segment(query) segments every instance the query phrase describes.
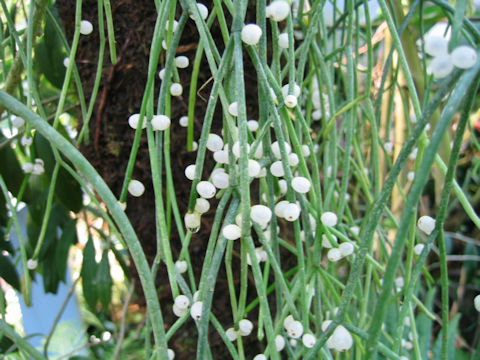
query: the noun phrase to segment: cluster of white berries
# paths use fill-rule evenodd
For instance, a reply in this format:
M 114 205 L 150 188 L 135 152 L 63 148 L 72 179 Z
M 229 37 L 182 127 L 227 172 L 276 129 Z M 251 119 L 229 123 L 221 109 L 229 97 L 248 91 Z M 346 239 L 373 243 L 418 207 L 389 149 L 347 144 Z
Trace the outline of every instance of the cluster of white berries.
M 433 74 L 435 78 L 443 78 L 449 75 L 455 67 L 462 69 L 468 69 L 474 66 L 477 60 L 477 53 L 473 47 L 466 45 L 461 45 L 457 47 L 450 53 L 448 51 L 448 39 L 444 36 L 433 35 L 425 38 L 425 52 L 429 55 L 433 57 L 427 69 L 429 73 Z
M 235 330 L 235 328 L 231 327 L 226 330 L 226 334 L 227 338 L 231 341 L 235 341 L 238 337 L 239 336 L 249 336 L 253 330 L 253 324 L 250 320 L 246 319 L 243 319 L 239 321 L 238 326 L 238 330 Z
M 152 129 L 155 131 L 163 131 L 169 128 L 171 122 L 169 117 L 165 115 L 154 115 L 151 120 Z M 139 125 L 140 121 L 140 114 L 136 113 L 128 117 L 128 122 L 129 126 L 133 129 L 137 129 Z M 147 121 L 144 116 L 142 123 L 142 129 L 145 129 L 147 126 Z
M 22 165 L 22 170 L 26 173 L 30 173 L 34 175 L 39 175 L 43 174 L 45 170 L 44 167 L 44 163 L 42 159 L 38 158 L 35 158 L 34 163 L 28 162 L 27 162 Z

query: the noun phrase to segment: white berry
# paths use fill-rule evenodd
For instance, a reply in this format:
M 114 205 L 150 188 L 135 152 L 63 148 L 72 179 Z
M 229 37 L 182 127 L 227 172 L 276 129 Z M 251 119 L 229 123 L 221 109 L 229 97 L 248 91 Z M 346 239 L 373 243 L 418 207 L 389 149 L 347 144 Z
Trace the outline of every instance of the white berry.
M 425 46 L 424 46 L 426 54 L 433 56 L 438 56 L 442 55 L 447 54 L 448 50 L 448 39 L 442 36 L 440 36 L 433 35 L 425 38 Z
M 303 177 L 294 177 L 291 183 L 292 187 L 296 192 L 301 193 L 308 193 L 310 189 L 311 185 L 310 181 L 307 178 Z
M 308 334 L 304 334 L 302 338 L 302 341 L 305 347 L 310 348 L 311 348 L 315 345 L 316 341 L 316 338 L 311 334 L 310 334 L 306 333 Z
M 434 229 L 435 227 L 435 221 L 432 217 L 428 216 L 423 216 L 418 219 L 417 224 L 418 228 L 422 231 L 428 235 L 430 235 Z
M 246 24 L 242 29 L 241 34 L 241 38 L 243 42 L 249 45 L 254 45 L 258 44 L 262 34 L 262 29 L 256 24 Z
M 298 101 L 297 97 L 294 95 L 286 95 L 288 96 L 284 97 L 284 101 L 285 105 L 289 108 L 293 108 L 297 105 Z
M 175 356 L 175 354 L 173 350 L 169 348 L 167 349 L 168 359 L 170 360 L 174 360 Z
M 183 295 L 180 295 L 175 298 L 174 303 L 179 309 L 187 309 L 190 303 L 190 301 L 187 296 Z
M 145 189 L 144 184 L 137 180 L 131 180 L 128 186 L 128 191 L 132 196 L 136 197 L 140 197 L 144 193 Z
M 242 336 L 249 336 L 253 329 L 253 324 L 250 320 L 246 319 L 243 319 L 239 321 L 239 334 Z
M 82 20 L 80 24 L 80 33 L 83 35 L 88 35 L 93 32 L 93 27 L 92 23 L 87 20 Z
M 294 221 L 299 218 L 301 210 L 299 206 L 295 203 L 290 203 L 286 205 L 283 211 L 283 217 L 288 221 Z
M 281 159 L 281 156 L 280 145 L 278 141 L 276 141 L 271 144 L 271 150 L 276 159 Z M 290 154 L 291 150 L 291 146 L 286 142 L 284 142 L 285 151 L 287 155 Z
M 288 15 L 290 11 L 290 6 L 286 1 L 280 0 L 275 0 L 277 1 L 273 1 L 270 5 L 266 7 L 266 16 L 277 22 L 285 20 Z
M 218 171 L 214 173 L 212 173 L 211 179 L 214 186 L 219 189 L 225 189 L 229 187 L 230 186 L 229 179 L 229 175 L 226 173 L 222 171 Z
M 250 217 L 252 221 L 257 222 L 255 223 L 264 224 L 270 222 L 270 221 L 272 217 L 272 212 L 269 207 L 262 205 L 253 205 L 250 212 Z
M 198 231 L 200 227 L 201 223 L 201 215 L 196 212 L 192 212 L 194 213 L 188 212 L 190 213 L 186 213 L 184 219 L 185 225 L 188 231 L 190 231 L 194 233 Z
M 197 184 L 196 189 L 197 191 L 200 196 L 206 199 L 209 199 L 214 197 L 216 193 L 216 190 L 214 185 L 208 181 L 201 181 Z
M 181 274 L 186 272 L 188 267 L 187 262 L 183 260 L 177 260 L 175 263 L 175 269 Z
M 276 177 L 281 177 L 285 175 L 285 173 L 282 162 L 279 160 L 271 164 L 270 169 L 271 174 Z
M 238 102 L 234 102 L 230 104 L 228 108 L 228 112 L 233 116 L 238 116 Z
M 208 15 L 209 12 L 207 7 L 203 4 L 201 3 L 197 3 L 197 7 L 199 12 L 202 19 L 205 20 L 207 19 Z M 190 15 L 190 18 L 194 19 L 194 16 L 192 15 Z
M 451 57 L 448 53 L 443 55 L 440 55 L 433 58 L 427 70 L 432 74 L 433 74 L 435 78 L 443 78 L 449 75 L 453 71 L 454 67 Z
M 177 56 L 175 59 L 175 64 L 177 68 L 187 68 L 189 65 L 189 61 L 188 57 L 184 56 Z
M 417 244 L 416 246 L 415 244 L 414 251 L 417 256 L 420 256 L 424 248 L 424 244 Z
M 201 317 L 203 305 L 203 302 L 199 301 L 193 303 L 190 311 L 191 317 L 195 320 L 199 320 Z
M 284 349 L 285 345 L 285 338 L 281 335 L 277 335 L 275 338 L 275 342 L 276 350 L 278 351 L 282 351 Z
M 208 136 L 206 145 L 207 149 L 213 152 L 222 150 L 224 143 L 222 137 L 216 134 L 210 133 Z
M 303 326 L 301 322 L 299 321 L 295 321 L 295 320 L 290 323 L 289 323 L 287 328 L 286 329 L 290 337 L 295 338 L 299 338 L 302 336 L 303 332 Z
M 224 227 L 222 231 L 223 236 L 228 240 L 236 240 L 240 238 L 241 236 L 241 229 L 238 225 L 234 224 L 229 224 Z
M 470 68 L 474 66 L 477 60 L 477 54 L 475 50 L 471 47 L 466 45 L 456 47 L 451 54 L 451 60 L 453 64 L 457 67 L 462 69 L 466 69 Z
M 151 121 L 153 131 L 163 131 L 170 127 L 171 122 L 169 117 L 165 115 L 154 115 Z
M 192 180 L 194 179 L 196 166 L 193 164 L 189 165 L 185 168 L 185 176 L 188 178 L 186 179 Z
M 209 201 L 201 197 L 196 199 L 196 202 L 194 210 L 200 214 L 206 213 L 210 209 L 210 205 Z
M 288 33 L 281 33 L 278 38 L 278 45 L 279 47 L 287 49 L 289 46 L 289 38 Z
M 337 216 L 335 213 L 331 212 L 323 212 L 321 216 L 321 221 L 324 226 L 326 226 L 331 227 L 336 225 L 338 220 Z
M 474 301 L 474 306 L 477 311 L 480 312 L 480 295 L 476 295 L 478 296 L 475 296 Z
M 177 83 L 172 83 L 170 87 L 170 92 L 172 96 L 178 96 L 182 95 L 183 91 L 183 88 L 181 84 Z
M 136 113 L 138 114 L 132 114 L 128 119 L 128 123 L 131 128 L 136 129 L 137 129 L 139 122 L 140 118 L 140 114 Z M 147 127 L 147 123 L 145 119 L 145 117 L 142 123 L 142 129 L 146 128 Z
M 226 329 L 225 333 L 227 337 L 230 341 L 235 341 L 237 338 L 237 333 L 233 327 Z
M 187 116 L 184 116 L 180 117 L 179 121 L 179 125 L 182 127 L 188 127 L 188 118 Z
M 354 251 L 354 247 L 353 244 L 348 242 L 344 242 L 339 245 L 339 248 L 338 248 L 343 258 L 344 257 L 351 255 Z
M 338 248 L 332 248 L 328 251 L 327 256 L 328 260 L 332 262 L 336 262 L 340 260 L 342 258 L 342 254 Z

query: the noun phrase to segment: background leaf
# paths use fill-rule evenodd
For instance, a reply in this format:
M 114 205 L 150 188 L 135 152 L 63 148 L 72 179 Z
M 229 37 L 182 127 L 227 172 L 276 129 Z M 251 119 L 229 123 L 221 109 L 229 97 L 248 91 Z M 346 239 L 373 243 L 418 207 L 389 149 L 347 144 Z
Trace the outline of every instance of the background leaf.
M 102 254 L 102 258 L 98 267 L 98 276 L 97 280 L 98 290 L 98 296 L 101 303 L 104 308 L 107 309 L 111 301 L 112 291 L 112 278 L 111 278 L 109 262 L 108 257 L 108 249 L 105 249 Z
M 11 261 L 9 256 L 6 256 L 0 253 L 0 277 L 1 277 L 8 283 L 17 290 L 20 291 L 20 284 L 19 277 L 16 270 Z
M 97 286 L 97 275 L 98 265 L 95 260 L 95 250 L 93 240 L 90 236 L 89 238 L 83 252 L 83 259 L 81 272 L 83 293 L 87 304 L 93 310 L 96 306 L 98 297 Z

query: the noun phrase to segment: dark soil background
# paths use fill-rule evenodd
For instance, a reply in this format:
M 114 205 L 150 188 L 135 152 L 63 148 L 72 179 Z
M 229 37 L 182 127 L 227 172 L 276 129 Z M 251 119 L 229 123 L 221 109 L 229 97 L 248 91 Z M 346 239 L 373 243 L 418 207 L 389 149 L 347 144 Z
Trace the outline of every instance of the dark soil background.
M 154 1 L 119 0 L 111 2 L 117 53 L 117 64 L 112 66 L 107 41 L 101 82 L 90 126 L 89 145 L 83 144 L 80 149 L 105 180 L 116 195 L 120 194 L 135 132 L 128 124 L 128 116 L 139 112 L 147 79 L 149 53 L 156 19 Z M 171 154 L 173 176 L 176 196 L 182 215 L 186 212 L 191 183 L 185 179 L 184 170 L 186 166 L 195 162 L 196 153 L 186 151 L 186 129 L 179 126 L 178 119 L 187 113 L 191 71 L 199 34 L 193 21 L 187 21 L 177 53 L 189 57 L 191 63 L 187 69 L 178 69 L 184 94 L 180 97 L 172 97 Z M 144 131 L 132 178 L 141 180 L 146 186 L 146 193 L 140 198 L 128 196 L 126 212 L 142 243 L 148 261 L 152 264 L 156 251 L 155 208 L 146 135 Z M 76 59 L 86 98 L 90 98 L 95 78 L 99 48 L 97 0 L 83 1 L 82 18 L 90 21 L 94 27 L 93 33 L 80 38 Z M 168 343 L 179 359 L 194 358 L 196 353 L 196 329 L 193 320 L 189 320 Z M 202 217 L 202 226 L 199 232 L 193 235 L 189 250 L 198 283 L 211 224 L 215 210 Z M 228 328 L 233 322 L 223 263 L 215 289 L 214 314 Z M 170 326 L 177 319 L 171 310 L 172 298 L 164 264 L 159 269 L 156 282 L 166 327 Z M 195 112 L 195 140 L 199 137 L 211 84 L 209 80 L 211 75 L 208 71 L 200 73 L 198 81 L 199 95 Z M 69 0 L 57 0 L 56 4 L 67 39 L 73 38 L 75 9 L 74 2 Z M 246 62 L 248 117 L 253 118 L 257 117 L 255 72 Z M 209 337 L 213 358 L 223 359 L 230 357 L 222 341 L 215 331 L 211 331 Z M 254 336 L 244 338 L 247 354 L 252 356 L 262 351 Z M 170 241 L 175 260 L 181 248 L 180 239 L 173 225 Z M 217 109 L 211 131 L 219 134 L 222 126 L 221 112 Z M 223 43 L 219 28 L 214 24 L 211 31 L 218 47 Z M 139 284 L 135 303 L 142 307 L 146 304 Z M 162 52 L 157 71 L 164 67 L 165 52 Z M 213 168 L 213 160 L 207 155 L 206 169 Z M 155 91 L 156 97 L 161 83 L 157 76 Z M 135 267 L 131 266 L 132 277 L 136 277 Z M 205 58 L 202 69 L 209 69 Z M 239 271 L 238 255 L 234 262 Z M 215 209 L 216 204 L 211 201 L 211 208 Z M 253 320 L 255 311 L 248 315 Z M 252 287 L 251 295 L 256 294 Z

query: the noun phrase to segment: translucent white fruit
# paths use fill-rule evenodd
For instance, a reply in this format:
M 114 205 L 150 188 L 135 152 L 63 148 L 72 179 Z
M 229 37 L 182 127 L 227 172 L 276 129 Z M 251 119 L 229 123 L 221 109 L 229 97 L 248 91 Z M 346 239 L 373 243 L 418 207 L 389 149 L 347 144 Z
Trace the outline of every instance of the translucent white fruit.
M 277 0 L 270 3 L 271 4 L 266 7 L 266 16 L 277 22 L 282 21 L 286 19 L 290 11 L 290 4 L 285 1 L 281 0 Z
M 413 171 L 407 173 L 407 178 L 409 181 L 413 181 L 415 177 L 415 172 Z
M 184 219 L 185 225 L 188 231 L 190 231 L 194 233 L 198 231 L 200 227 L 201 223 L 201 216 L 199 213 L 195 212 L 190 212 L 185 214 Z
M 197 7 L 200 14 L 200 17 L 204 20 L 206 20 L 208 16 L 209 10 L 208 12 L 208 8 L 205 5 L 201 3 L 197 3 Z M 194 19 L 193 13 L 192 15 L 191 13 L 190 18 Z
M 285 105 L 289 108 L 294 108 L 296 105 L 297 107 L 298 100 L 296 96 L 294 95 L 288 95 L 284 97 L 284 101 Z
M 391 154 L 393 151 L 393 143 L 391 142 L 387 142 L 385 143 L 384 144 L 384 148 L 387 153 L 387 154 Z
M 295 153 L 291 153 L 289 154 L 288 155 L 288 164 L 293 167 L 298 165 L 299 163 L 299 159 L 297 154 Z
M 210 205 L 209 201 L 203 198 L 197 198 L 194 210 L 200 214 L 206 213 L 210 209 Z
M 350 227 L 350 231 L 355 235 L 358 236 L 360 232 L 360 228 L 359 227 L 355 225 L 355 226 Z
M 339 245 L 339 248 L 338 248 L 343 258 L 344 257 L 351 255 L 354 251 L 354 247 L 353 244 L 348 242 L 344 242 Z
M 295 191 L 299 193 L 308 193 L 311 187 L 311 183 L 310 182 L 307 178 L 303 177 L 294 177 L 292 180 L 291 185 L 294 190 Z
M 422 231 L 428 235 L 430 235 L 434 229 L 435 227 L 435 221 L 432 217 L 428 216 L 423 216 L 418 219 L 417 224 L 418 228 Z
M 188 57 L 184 56 L 177 56 L 175 59 L 175 64 L 177 68 L 187 68 L 189 65 L 189 61 Z
M 229 176 L 227 173 L 223 172 L 217 172 L 213 174 L 212 173 L 211 180 L 212 182 L 215 187 L 219 189 L 225 189 L 229 187 L 230 186 L 229 181 Z
M 422 252 L 424 248 L 424 244 L 417 244 L 416 246 L 415 244 L 414 250 L 415 254 L 419 256 Z
M 324 233 L 322 236 L 322 246 L 326 248 L 332 248 L 332 245 L 328 238 Z M 332 235 L 330 236 L 334 239 L 334 243 L 337 244 L 338 242 L 338 240 L 336 236 Z
M 187 309 L 190 304 L 190 301 L 187 296 L 183 295 L 180 295 L 175 298 L 174 303 L 179 309 Z
M 403 277 L 399 277 L 395 279 L 395 285 L 400 288 L 402 288 L 405 284 L 404 278 Z
M 32 259 L 28 259 L 27 263 L 27 267 L 29 270 L 33 270 L 37 268 L 38 264 L 37 260 Z
M 177 306 L 174 304 L 172 308 L 174 315 L 178 317 L 181 317 L 187 313 L 188 309 L 189 308 L 181 309 Z
M 284 349 L 285 345 L 285 338 L 281 335 L 277 335 L 275 338 L 275 342 L 276 350 L 278 351 L 282 351 Z
M 443 78 L 449 75 L 453 71 L 454 67 L 451 58 L 450 54 L 443 54 L 433 58 L 427 70 L 432 74 L 433 74 L 435 78 Z
M 353 338 L 349 332 L 342 325 L 338 325 L 326 343 L 328 348 L 332 348 L 336 350 L 341 352 L 349 350 L 353 344 Z
M 229 224 L 224 227 L 222 231 L 223 236 L 228 240 L 236 240 L 240 238 L 241 236 L 241 229 L 238 225 L 234 224 Z
M 137 180 L 131 180 L 128 186 L 128 191 L 132 196 L 139 197 L 144 194 L 145 189 L 144 184 Z
M 198 143 L 195 141 L 193 141 L 192 144 L 192 150 L 195 151 L 198 149 Z
M 165 115 L 154 115 L 151 121 L 152 127 L 154 131 L 161 131 L 165 130 L 170 127 L 171 122 L 169 117 Z
M 240 158 L 240 143 L 241 142 L 237 141 L 233 144 L 232 148 L 232 152 L 237 159 Z M 246 144 L 247 149 L 247 153 L 251 152 L 250 151 L 250 145 L 248 144 Z
M 327 256 L 328 260 L 332 262 L 336 262 L 340 260 L 342 257 L 342 255 L 339 249 L 337 248 L 332 248 L 328 251 Z
M 249 45 L 254 45 L 258 44 L 262 34 L 262 29 L 256 24 L 246 24 L 242 29 L 241 34 L 241 38 L 243 42 Z
M 183 91 L 183 88 L 181 84 L 177 83 L 172 83 L 170 87 L 170 94 L 173 96 L 178 96 L 182 95 Z
M 425 38 L 425 46 L 424 46 L 426 54 L 433 56 L 438 56 L 443 55 L 448 53 L 448 39 L 442 36 L 440 36 L 432 35 Z
M 172 31 L 175 32 L 176 32 L 176 31 L 178 27 L 178 21 L 174 20 L 173 19 L 172 27 Z M 169 31 L 170 25 L 169 20 L 166 21 L 165 30 Z
M 476 295 L 478 296 L 475 296 L 474 301 L 474 306 L 477 311 L 480 312 L 480 295 Z
M 257 131 L 259 126 L 259 124 L 257 120 L 248 120 L 247 122 L 247 126 L 250 131 L 253 132 Z
M 287 328 L 286 329 L 289 336 L 296 339 L 301 337 L 303 333 L 303 326 L 301 322 L 299 321 L 295 321 L 295 320 L 290 323 L 289 323 Z
M 263 354 L 258 354 L 254 356 L 253 360 L 267 360 L 266 356 Z
M 197 301 L 192 304 L 192 306 L 190 312 L 191 317 L 195 320 L 199 320 L 201 317 L 203 305 L 203 302 L 199 301 Z
M 32 163 L 28 162 L 22 165 L 22 169 L 24 173 L 31 173 L 33 171 L 34 165 Z
M 286 180 L 282 179 L 278 181 L 278 183 L 280 191 L 281 194 L 284 195 L 286 194 L 288 188 Z
M 167 351 L 168 359 L 170 360 L 174 360 L 175 356 L 175 352 L 172 349 L 168 348 Z
M 277 159 L 281 159 L 281 156 L 280 145 L 278 141 L 276 141 L 271 144 L 271 150 L 273 154 Z M 291 146 L 286 142 L 284 142 L 284 144 L 285 150 L 287 155 L 291 153 Z
M 66 69 L 69 65 L 69 61 L 70 62 L 68 57 L 66 57 L 65 59 L 64 57 L 63 64 Z
M 230 104 L 228 108 L 228 112 L 233 116 L 238 116 L 238 102 L 234 102 Z
M 197 191 L 200 196 L 206 199 L 209 199 L 214 197 L 216 193 L 216 189 L 214 185 L 211 182 L 207 181 L 201 181 L 197 184 L 196 189 Z
M 307 334 L 309 333 L 302 335 L 302 341 L 305 347 L 310 348 L 311 348 L 315 345 L 316 341 L 316 338 L 311 334 Z
M 136 129 L 137 129 L 139 122 L 140 118 L 140 114 L 132 114 L 128 119 L 128 123 L 131 128 Z M 145 117 L 142 124 L 142 129 L 146 128 L 147 127 L 147 123 Z
M 321 216 L 321 221 L 323 225 L 328 226 L 335 226 L 337 223 L 338 219 L 336 214 L 332 212 L 323 212 Z
M 13 127 L 18 128 L 22 127 L 25 123 L 25 120 L 23 118 L 16 116 L 11 120 L 11 122 Z
M 181 274 L 186 272 L 188 267 L 187 262 L 183 260 L 177 260 L 175 263 L 175 269 Z
M 284 328 L 287 329 L 292 322 L 295 321 L 295 320 L 292 315 L 289 315 L 284 319 L 283 324 Z
M 210 133 L 208 136 L 206 145 L 207 149 L 208 149 L 213 152 L 218 151 L 223 149 L 224 143 L 222 137 L 216 134 Z
M 275 205 L 274 212 L 277 217 L 284 217 L 284 211 L 289 202 L 285 200 L 282 200 Z
M 251 177 L 255 177 L 260 173 L 261 169 L 261 167 L 258 161 L 252 159 L 248 159 L 248 175 Z
M 93 30 L 93 26 L 91 22 L 87 20 L 82 20 L 80 24 L 80 33 L 83 35 L 87 35 L 91 34 Z
M 472 67 L 476 63 L 477 59 L 477 53 L 471 46 L 463 45 L 457 47 L 452 51 L 451 56 L 451 60 L 454 66 L 463 69 L 467 69 Z
M 267 206 L 261 205 L 255 205 L 251 207 L 250 216 L 251 220 L 257 223 L 263 224 L 267 223 L 271 220 L 272 216 L 272 211 Z
M 164 80 L 165 73 L 166 69 L 164 68 L 162 69 L 158 72 L 159 79 L 160 78 L 162 80 Z
M 292 338 L 292 339 L 289 340 L 290 346 L 294 348 L 295 347 L 296 347 L 298 342 L 297 341 L 297 340 Z
M 295 203 L 288 203 L 290 204 L 286 205 L 283 211 L 283 217 L 288 221 L 295 221 L 300 215 L 301 210 L 299 206 Z
M 300 95 L 301 91 L 301 89 L 299 85 L 295 83 L 293 86 L 293 96 L 294 94 L 297 99 Z M 284 97 L 285 97 L 290 94 L 292 94 L 292 92 L 289 92 L 289 84 L 287 84 L 282 87 L 282 93 Z
M 289 40 L 288 33 L 281 33 L 278 37 L 278 46 L 281 48 L 285 48 L 286 50 L 289 46 Z
M 33 143 L 33 139 L 32 137 L 22 136 L 21 141 L 21 145 L 26 147 L 31 145 Z
M 214 151 L 213 157 L 216 162 L 220 164 L 228 164 L 229 161 L 228 156 L 228 152 L 224 150 Z
M 243 319 L 239 321 L 239 334 L 242 336 L 249 336 L 253 329 L 253 324 L 250 320 L 246 319 Z
M 274 177 L 281 177 L 285 175 L 285 174 L 282 162 L 279 160 L 274 162 L 273 162 L 270 167 L 270 171 Z
M 188 118 L 187 116 L 184 116 L 180 117 L 179 121 L 179 125 L 182 127 L 188 127 Z
M 192 180 L 194 179 L 196 166 L 193 164 L 189 165 L 185 168 L 185 176 L 188 178 L 186 179 Z
M 225 333 L 227 337 L 230 341 L 235 341 L 237 338 L 237 333 L 233 327 L 226 329 Z

